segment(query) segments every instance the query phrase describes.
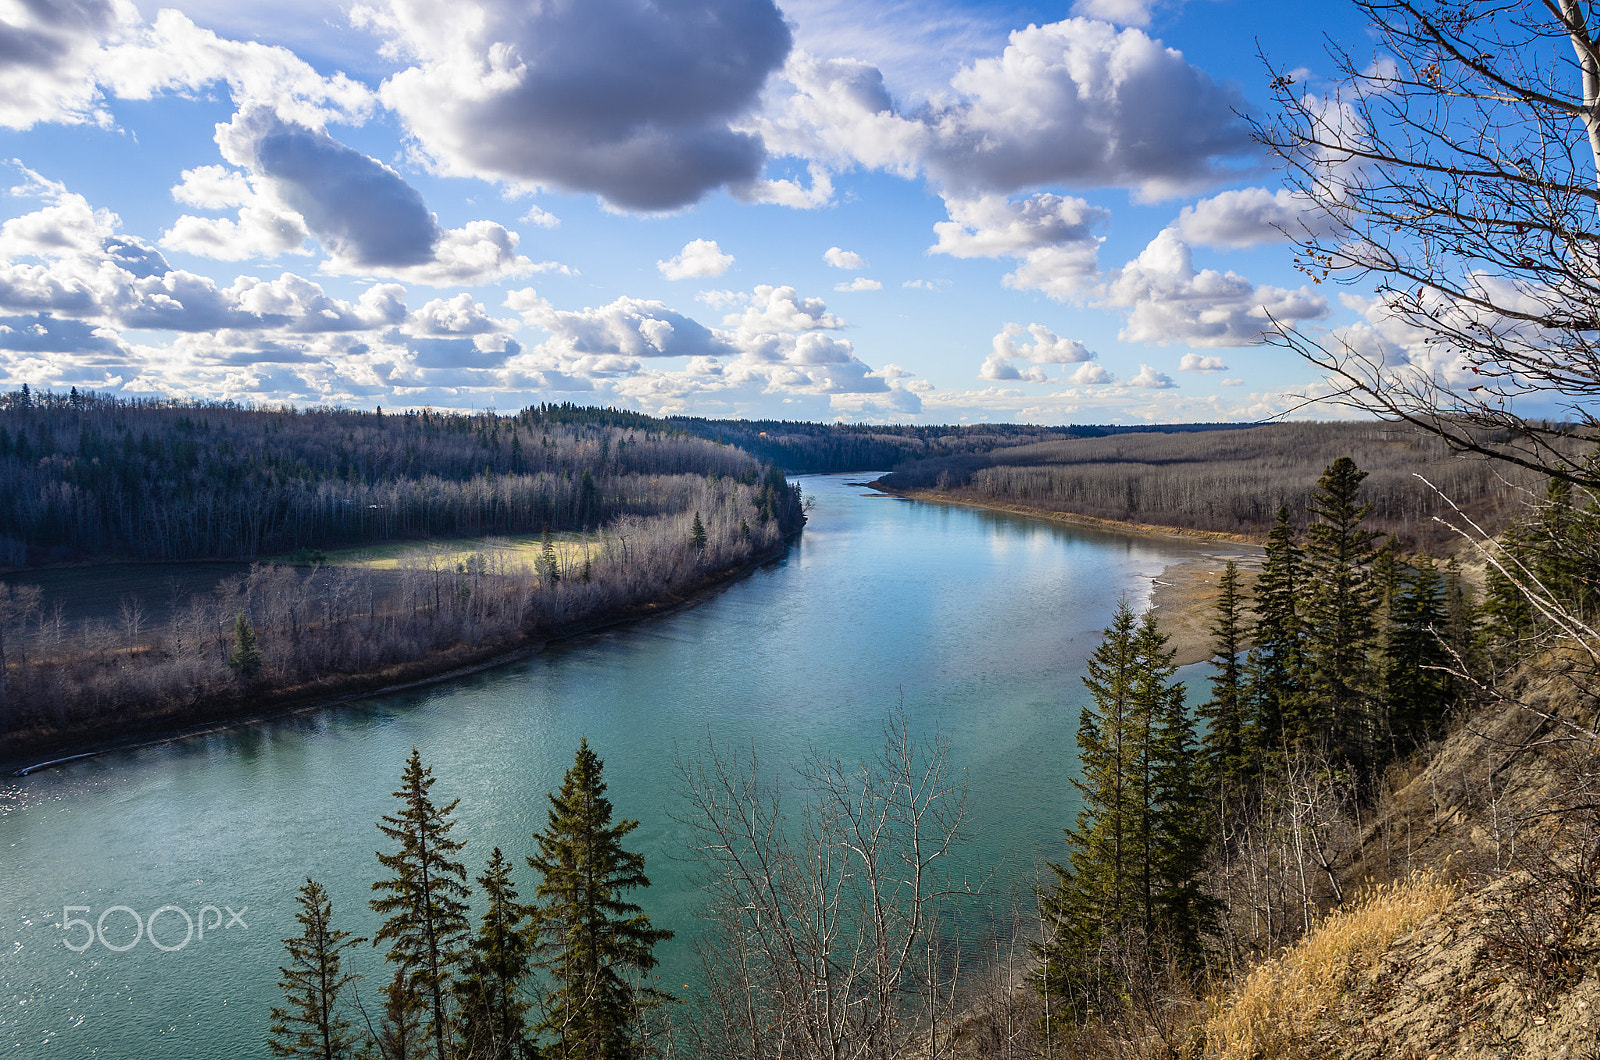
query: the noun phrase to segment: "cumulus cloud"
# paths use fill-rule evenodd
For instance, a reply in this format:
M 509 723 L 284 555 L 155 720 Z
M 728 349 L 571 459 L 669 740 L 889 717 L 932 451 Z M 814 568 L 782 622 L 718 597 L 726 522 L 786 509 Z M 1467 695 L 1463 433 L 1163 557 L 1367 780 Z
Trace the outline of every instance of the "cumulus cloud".
M 1126 26 L 1145 27 L 1149 25 L 1154 9 L 1165 5 L 1164 0 L 1075 0 L 1071 10 L 1073 14 Z
M 670 259 L 657 261 L 657 268 L 663 276 L 670 280 L 678 280 L 690 278 L 712 278 L 723 275 L 735 261 L 733 256 L 722 252 L 716 240 L 695 239 L 685 245 L 679 254 Z
M 1154 369 L 1150 365 L 1141 364 L 1139 373 L 1126 384 L 1133 388 L 1160 389 L 1172 388 L 1176 386 L 1171 377 Z
M 859 254 L 835 246 L 829 248 L 823 255 L 824 261 L 833 268 L 851 271 L 857 271 L 867 268 L 867 261 Z
M 848 282 L 843 282 L 835 285 L 835 292 L 855 292 L 876 291 L 882 289 L 882 282 L 864 277 L 858 277 Z
M 1327 230 L 1325 218 L 1310 200 L 1287 189 L 1271 191 L 1260 186 L 1223 192 L 1183 208 L 1175 225 L 1178 232 L 1189 243 L 1223 250 L 1242 249 L 1283 242 L 1306 235 L 1324 234 Z
M 1014 31 L 1001 55 L 975 60 L 951 78 L 950 93 L 911 113 L 897 109 L 877 68 L 855 60 L 822 60 L 798 53 L 785 68 L 786 89 L 752 126 L 775 152 L 844 165 L 857 164 L 907 175 L 924 172 L 950 195 L 968 198 L 1052 183 L 1084 188 L 1126 187 L 1148 200 L 1194 191 L 1230 175 L 1230 163 L 1255 152 L 1238 112 L 1245 106 L 1235 89 L 1218 84 L 1170 48 L 1136 28 L 1119 29 L 1105 22 L 1079 18 Z
M 1085 363 L 1096 357 L 1081 341 L 1061 338 L 1044 325 L 1035 323 L 1024 326 L 1008 322 L 993 338 L 991 351 L 979 370 L 979 378 L 997 381 L 1023 381 L 1041 383 L 1050 381 L 1042 365 Z M 1081 369 L 1086 381 L 1101 382 L 1110 380 L 1103 368 L 1093 380 Z M 1030 367 L 1019 369 L 1014 363 L 1018 359 L 1030 362 Z
M 330 257 L 323 267 L 332 272 L 385 275 L 428 285 L 486 282 L 527 273 L 534 265 L 516 252 L 520 236 L 491 221 L 475 221 L 456 229 L 442 229 L 420 194 L 390 167 L 337 141 L 323 130 L 285 120 L 268 107 L 252 106 L 241 109 L 230 123 L 218 126 L 217 141 L 225 160 L 240 170 L 211 165 L 187 171 L 172 193 L 180 201 L 211 209 L 239 204 L 237 220 L 183 215 L 161 239 L 164 247 L 228 261 L 306 252 L 303 244 L 313 235 Z
M 1109 221 L 1110 212 L 1077 198 L 1040 193 L 1015 202 L 997 194 L 968 200 L 949 198 L 944 202 L 950 219 L 933 225 L 938 241 L 928 251 L 963 258 L 988 257 L 1022 257 L 1037 249 L 1073 243 L 1097 249 L 1100 239 L 1093 233 Z
M 1040 290 L 1060 301 L 1080 298 L 1099 276 L 1098 252 L 1102 240 L 1094 231 L 1109 222 L 1109 211 L 1090 205 L 1080 199 L 1040 193 L 1021 200 L 1009 200 L 1002 196 L 986 196 L 969 200 L 946 198 L 946 209 L 951 219 L 933 226 L 939 241 L 928 251 L 964 258 L 983 257 L 1011 257 L 1023 259 L 1016 270 L 1002 280 L 1009 287 Z
M 1304 286 L 1290 290 L 1268 285 L 1258 286 L 1237 273 L 1195 268 L 1191 250 L 1171 227 L 1158 234 L 1137 258 L 1107 276 L 1100 303 L 1126 311 L 1126 321 L 1118 336 L 1124 340 L 1163 345 L 1175 343 L 1215 347 L 1244 346 L 1258 341 L 1270 318 L 1285 322 L 1322 318 L 1329 311 L 1325 299 Z
M 0 27 L 0 125 L 23 130 L 41 122 L 113 124 L 105 97 L 139 100 L 170 92 L 194 93 L 213 83 L 227 84 L 235 101 L 270 106 L 284 116 L 316 124 L 335 119 L 359 122 L 370 113 L 374 100 L 371 90 L 339 73 L 325 78 L 286 48 L 222 39 L 176 10 L 163 10 L 147 25 L 127 0 L 65 0 L 49 3 L 13 3 Z
M 755 105 L 768 74 L 782 65 L 791 45 L 790 30 L 772 0 L 678 0 L 649 4 L 615 0 L 530 5 L 512 0 L 379 0 L 353 9 L 352 19 L 383 34 L 393 55 L 413 62 L 381 87 L 382 99 L 402 117 L 410 134 L 442 172 L 595 193 L 623 209 L 654 211 L 682 207 L 721 185 L 751 185 L 759 176 L 766 154 L 759 136 L 729 127 Z
M 1211 356 L 1203 356 L 1193 352 L 1182 355 L 1178 370 L 1205 373 L 1228 371 L 1228 366 L 1221 357 Z

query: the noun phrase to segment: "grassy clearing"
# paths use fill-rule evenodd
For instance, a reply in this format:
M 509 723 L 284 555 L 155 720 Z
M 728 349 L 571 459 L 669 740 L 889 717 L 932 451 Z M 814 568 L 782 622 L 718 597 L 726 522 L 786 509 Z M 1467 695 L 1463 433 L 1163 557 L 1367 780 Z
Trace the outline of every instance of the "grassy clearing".
M 491 568 L 511 569 L 534 566 L 542 550 L 542 537 L 535 535 L 445 538 L 424 541 L 406 540 L 311 553 L 295 552 L 266 558 L 266 562 L 297 564 L 317 562 L 332 566 L 358 567 L 370 570 L 396 570 L 411 567 L 428 568 L 435 563 L 444 568 L 454 569 L 473 556 L 481 556 Z M 591 554 L 598 552 L 597 536 L 568 532 L 551 535 L 552 544 L 563 566 L 581 564 L 587 547 Z
M 1352 906 L 1331 913 L 1315 930 L 1283 955 L 1258 967 L 1235 992 L 1222 1000 L 1206 1023 L 1207 1056 L 1222 1060 L 1254 1060 L 1261 1057 L 1290 1058 L 1303 1055 L 1315 1029 L 1357 971 L 1368 968 L 1401 933 L 1444 909 L 1456 896 L 1456 888 L 1431 873 L 1420 873 L 1380 888 Z

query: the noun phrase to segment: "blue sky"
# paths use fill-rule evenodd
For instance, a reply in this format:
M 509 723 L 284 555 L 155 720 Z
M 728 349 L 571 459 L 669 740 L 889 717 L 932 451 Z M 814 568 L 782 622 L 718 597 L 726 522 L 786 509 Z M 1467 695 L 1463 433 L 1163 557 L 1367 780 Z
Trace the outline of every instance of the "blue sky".
M 1240 114 L 1260 113 L 1268 94 L 1261 50 L 1317 92 L 1326 34 L 1354 53 L 1373 44 L 1349 5 L 1252 0 L 1088 0 L 1052 5 L 806 0 L 368 0 L 355 4 L 205 0 L 169 7 L 119 0 L 0 1 L 0 384 L 268 403 L 511 410 L 543 400 L 616 405 L 654 413 L 834 420 L 1100 422 L 1258 419 L 1287 409 L 1320 383 L 1292 354 L 1256 344 L 1265 308 L 1312 331 L 1374 327 L 1350 290 L 1307 284 L 1278 229 L 1305 216 L 1250 140 Z

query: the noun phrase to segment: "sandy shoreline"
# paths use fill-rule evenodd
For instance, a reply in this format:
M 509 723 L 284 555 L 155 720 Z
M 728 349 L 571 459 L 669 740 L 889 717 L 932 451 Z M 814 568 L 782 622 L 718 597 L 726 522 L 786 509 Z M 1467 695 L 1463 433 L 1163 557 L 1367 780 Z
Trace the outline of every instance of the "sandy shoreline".
M 1108 520 L 1017 505 L 965 500 L 927 491 L 901 491 L 872 486 L 882 494 L 927 502 L 990 510 L 1069 525 L 1118 533 L 1183 540 L 1187 543 L 1206 540 L 1219 546 L 1218 550 L 1168 565 L 1153 581 L 1151 605 L 1169 639 L 1168 647 L 1176 652 L 1175 661 L 1179 666 L 1207 660 L 1211 654 L 1210 632 L 1218 582 L 1227 560 L 1233 559 L 1241 569 L 1243 587 L 1249 587 L 1259 569 L 1263 549 L 1253 537 Z

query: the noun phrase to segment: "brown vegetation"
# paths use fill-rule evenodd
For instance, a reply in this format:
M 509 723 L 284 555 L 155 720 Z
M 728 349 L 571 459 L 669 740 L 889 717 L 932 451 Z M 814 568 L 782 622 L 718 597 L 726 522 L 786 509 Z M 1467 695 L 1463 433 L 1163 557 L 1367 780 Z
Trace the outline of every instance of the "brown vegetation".
M 1291 423 L 1183 434 L 1147 433 L 1052 441 L 906 464 L 876 483 L 889 491 L 934 490 L 952 500 L 1003 504 L 1116 521 L 1264 538 L 1280 505 L 1302 514 L 1324 468 L 1337 456 L 1349 456 L 1370 475 L 1363 484 L 1364 498 L 1375 505 L 1367 525 L 1381 532 L 1397 534 L 1412 549 L 1438 549 L 1454 541 L 1452 533 L 1432 520 L 1452 510 L 1422 476 L 1485 525 L 1497 529 L 1506 523 L 1524 499 L 1515 487 L 1543 486 L 1542 479 L 1484 458 L 1455 455 L 1437 438 L 1409 426 L 1373 423 Z

